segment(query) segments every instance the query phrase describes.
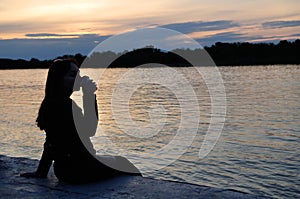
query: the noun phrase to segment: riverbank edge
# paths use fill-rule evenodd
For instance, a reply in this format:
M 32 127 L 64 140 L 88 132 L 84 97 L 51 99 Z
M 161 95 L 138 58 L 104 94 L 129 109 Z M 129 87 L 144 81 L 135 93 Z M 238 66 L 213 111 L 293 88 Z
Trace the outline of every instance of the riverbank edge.
M 19 174 L 28 171 L 34 171 L 38 164 L 38 160 L 19 157 L 11 157 L 3 155 L 0 155 L 0 192 L 1 198 L 190 198 L 252 198 L 266 198 L 233 190 L 222 189 L 211 187 L 172 181 L 160 180 L 136 176 L 120 176 L 100 182 L 81 185 L 72 185 L 58 182 L 58 181 L 54 175 L 52 168 L 47 179 L 32 179 L 20 177 Z

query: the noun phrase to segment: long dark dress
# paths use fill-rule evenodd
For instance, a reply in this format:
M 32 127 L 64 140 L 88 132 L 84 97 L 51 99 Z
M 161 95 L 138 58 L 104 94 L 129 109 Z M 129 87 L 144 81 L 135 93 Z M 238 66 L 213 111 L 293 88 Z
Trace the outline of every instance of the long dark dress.
M 95 181 L 103 179 L 112 176 L 125 173 L 109 167 L 96 159 L 96 153 L 90 140 L 90 137 L 94 136 L 96 131 L 98 118 L 95 94 L 83 96 L 83 101 L 84 115 L 82 112 L 81 108 L 77 106 L 73 100 L 69 98 L 57 100 L 50 100 L 46 103 L 50 103 L 49 107 L 44 116 L 47 124 L 45 129 L 46 135 L 46 140 L 44 144 L 44 150 L 37 171 L 38 175 L 46 177 L 54 159 L 54 171 L 57 178 L 61 181 L 73 183 L 81 183 Z M 139 174 L 139 170 L 125 158 L 119 156 L 109 157 L 112 159 L 117 167 L 118 165 L 128 167 L 132 173 Z M 76 122 L 82 122 L 80 126 L 75 126 L 73 116 L 73 112 L 77 119 Z M 79 137 L 76 127 L 80 130 L 81 133 Z

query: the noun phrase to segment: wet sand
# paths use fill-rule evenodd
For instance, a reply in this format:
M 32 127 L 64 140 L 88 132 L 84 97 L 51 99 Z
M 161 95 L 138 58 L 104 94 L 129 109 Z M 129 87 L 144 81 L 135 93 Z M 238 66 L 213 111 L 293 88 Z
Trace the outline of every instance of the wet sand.
M 38 164 L 38 160 L 34 160 L 26 158 L 19 158 L 0 155 L 0 192 L 1 198 L 190 198 L 257 198 L 265 198 L 233 190 L 229 190 L 191 184 L 169 181 L 148 178 L 137 176 L 122 176 L 116 177 L 100 182 L 81 185 L 72 185 L 59 182 L 51 169 L 47 179 L 33 179 L 20 177 L 19 174 L 23 172 L 34 171 Z

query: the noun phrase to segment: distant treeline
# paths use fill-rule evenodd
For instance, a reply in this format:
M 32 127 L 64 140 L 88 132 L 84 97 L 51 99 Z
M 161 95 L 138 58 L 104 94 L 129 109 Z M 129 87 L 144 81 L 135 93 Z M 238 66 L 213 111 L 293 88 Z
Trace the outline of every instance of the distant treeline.
M 105 52 L 96 52 L 88 57 L 80 54 L 72 55 L 66 55 L 58 57 L 55 59 L 66 58 L 74 58 L 81 64 L 84 60 L 84 67 L 133 67 L 149 63 L 156 63 L 171 66 L 211 65 L 212 61 L 218 66 L 260 65 L 291 64 L 300 64 L 300 40 L 298 39 L 292 42 L 284 40 L 279 42 L 278 44 L 270 43 L 249 43 L 245 42 L 241 43 L 224 43 L 218 42 L 210 47 L 204 47 L 204 49 L 197 49 L 193 50 L 189 49 L 175 49 L 169 52 L 154 48 L 153 46 L 147 46 L 144 48 L 132 50 L 131 52 L 125 51 L 121 53 L 117 53 L 109 51 Z M 0 59 L 0 69 L 14 69 L 37 68 L 48 68 L 53 60 L 39 60 L 33 57 L 30 61 L 21 59 L 16 60 L 6 59 Z M 207 52 L 213 60 L 207 59 Z M 194 62 L 190 64 L 189 60 L 194 60 Z

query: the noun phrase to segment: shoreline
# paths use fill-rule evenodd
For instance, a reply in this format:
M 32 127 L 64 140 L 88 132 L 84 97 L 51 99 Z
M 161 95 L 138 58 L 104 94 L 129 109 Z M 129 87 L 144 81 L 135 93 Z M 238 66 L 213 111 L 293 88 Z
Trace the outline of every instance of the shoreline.
M 55 176 L 52 167 L 46 179 L 33 179 L 21 177 L 18 175 L 23 172 L 34 171 L 38 164 L 38 160 L 19 157 L 11 157 L 3 155 L 0 155 L 0 193 L 2 198 L 86 198 L 190 198 L 250 198 L 268 198 L 245 193 L 234 190 L 223 189 L 180 182 L 161 180 L 137 176 L 120 176 L 99 182 L 79 185 L 72 185 L 64 183 L 60 183 Z
M 249 67 L 262 66 L 266 67 L 277 66 L 292 66 L 299 67 L 300 65 L 300 64 L 254 64 L 250 65 L 221 65 L 203 66 L 185 66 L 175 65 L 170 67 L 175 68 L 184 68 L 203 67 L 211 67 L 224 68 L 229 67 L 227 68 L 240 67 Z M 15 67 L 11 67 L 13 68 L 7 67 L 0 67 L 0 71 L 5 70 L 31 70 L 50 69 L 47 67 L 33 68 L 27 67 L 29 68 Z M 131 67 L 129 66 L 127 67 L 109 67 L 109 69 L 120 69 L 125 68 L 130 69 L 135 67 Z M 87 67 L 83 69 L 106 69 L 103 67 Z M 157 66 L 149 67 L 145 66 L 144 68 L 160 68 L 164 66 Z M 166 66 L 164 67 L 168 67 L 170 66 Z

